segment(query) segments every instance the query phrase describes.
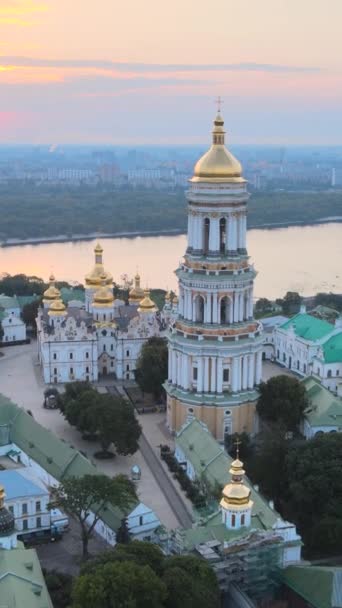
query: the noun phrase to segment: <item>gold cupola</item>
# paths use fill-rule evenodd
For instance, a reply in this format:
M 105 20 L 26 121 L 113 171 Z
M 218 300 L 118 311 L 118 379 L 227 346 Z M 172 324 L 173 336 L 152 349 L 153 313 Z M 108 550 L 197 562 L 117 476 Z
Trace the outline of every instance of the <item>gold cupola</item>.
M 244 484 L 244 479 L 245 472 L 242 461 L 240 461 L 237 453 L 237 458 L 231 463 L 231 467 L 229 471 L 231 475 L 231 481 L 223 488 L 222 497 L 220 504 L 221 507 L 228 510 L 251 509 L 253 502 L 250 500 L 251 492 L 250 488 Z
M 134 287 L 130 290 L 129 295 L 129 303 L 134 305 L 134 304 L 138 305 L 144 297 L 144 291 L 140 284 L 140 276 L 137 272 L 134 278 Z
M 60 298 L 55 300 L 51 303 L 49 307 L 48 314 L 50 316 L 58 317 L 59 316 L 65 316 L 66 312 L 66 308 L 62 300 Z
M 51 274 L 49 278 L 49 287 L 44 291 L 43 296 L 43 303 L 44 305 L 48 305 L 55 300 L 60 299 L 61 294 L 58 288 L 56 288 L 55 283 L 55 278 L 53 274 Z
M 104 270 L 103 261 L 103 249 L 99 243 L 97 243 L 94 249 L 95 257 L 95 264 L 92 271 L 85 276 L 85 282 L 87 287 L 99 287 L 102 285 L 102 281 L 101 276 L 105 275 L 105 281 L 106 285 L 112 285 L 113 281 L 113 277 L 108 273 Z
M 138 309 L 138 312 L 147 313 L 152 313 L 157 312 L 157 307 L 150 297 L 150 293 L 149 289 L 145 289 L 144 292 L 144 297 L 140 302 Z
M 106 282 L 107 278 L 106 272 L 100 276 L 101 283 L 101 287 L 95 292 L 93 300 L 93 307 L 98 308 L 113 308 L 114 296 L 112 290 Z
M 210 148 L 198 161 L 195 166 L 194 175 L 190 181 L 193 182 L 215 182 L 219 183 L 232 182 L 244 182 L 245 180 L 241 177 L 242 171 L 241 164 L 225 146 L 225 138 L 224 121 L 219 111 L 215 118 L 212 133 L 212 144 Z

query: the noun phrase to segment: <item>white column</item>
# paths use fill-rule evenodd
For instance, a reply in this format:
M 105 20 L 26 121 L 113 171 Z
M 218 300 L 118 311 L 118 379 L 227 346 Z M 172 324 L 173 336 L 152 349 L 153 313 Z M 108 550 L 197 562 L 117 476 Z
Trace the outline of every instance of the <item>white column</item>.
M 172 352 L 172 384 L 176 384 L 177 382 L 177 358 L 176 353 L 173 349 Z
M 248 377 L 248 388 L 251 389 L 254 387 L 255 367 L 255 356 L 254 354 L 250 354 L 249 357 Z
M 256 371 L 255 378 L 256 384 L 259 384 L 261 382 L 262 374 L 262 353 L 260 352 L 259 351 L 256 355 Z
M 234 323 L 238 322 L 239 318 L 239 294 L 235 292 L 234 295 L 234 314 L 233 312 Z
M 213 302 L 212 315 L 212 319 L 213 323 L 217 323 L 218 321 L 218 295 L 219 294 L 215 293 L 213 295 Z
M 177 386 L 181 386 L 182 382 L 182 358 L 181 353 L 178 353 L 177 362 Z
M 198 360 L 197 369 L 198 369 L 197 376 L 197 392 L 202 394 L 203 390 L 204 380 L 203 359 L 201 356 Z
M 206 321 L 207 323 L 211 323 L 212 321 L 212 303 L 211 294 L 207 294 L 206 299 Z
M 231 325 L 234 321 L 234 297 L 233 295 L 230 299 L 229 312 L 229 322 Z
M 234 216 L 230 215 L 227 218 L 227 236 L 226 249 L 230 251 L 233 250 L 233 238 L 234 240 L 233 234 L 234 226 L 233 217 Z
M 186 318 L 189 320 L 193 319 L 192 318 L 192 308 L 191 297 L 191 293 L 187 288 L 186 293 L 187 302 L 186 309 Z
M 201 216 L 196 216 L 196 221 L 197 227 L 196 231 L 197 237 L 197 242 L 196 249 L 203 249 L 203 221 Z
M 188 355 L 184 355 L 184 389 L 188 390 L 190 386 L 190 359 Z
M 187 233 L 188 239 L 188 247 L 192 247 L 193 245 L 193 217 L 191 213 L 188 213 Z
M 244 297 L 243 293 L 240 293 L 239 296 L 239 321 L 243 321 L 244 315 Z
M 196 308 L 195 297 L 191 292 L 191 301 L 192 305 L 191 307 L 192 309 L 191 320 L 194 322 L 196 318 Z
M 217 360 L 217 391 L 218 393 L 222 393 L 223 389 L 223 362 L 221 357 L 218 357 Z
M 231 383 L 232 387 L 232 391 L 235 392 L 238 390 L 238 375 L 239 359 L 236 357 L 233 358 L 232 373 L 232 379 Z
M 216 218 L 210 217 L 209 239 L 209 250 L 210 252 L 214 252 L 218 251 L 218 229 L 219 231 L 218 222 L 218 218 Z
M 242 386 L 243 390 L 246 390 L 248 385 L 248 356 L 244 356 L 242 359 L 243 370 L 242 379 Z
M 216 364 L 217 358 L 215 357 L 211 357 L 211 373 L 210 392 L 214 393 L 217 389 L 216 388 Z
M 237 382 L 238 387 L 238 391 L 241 391 L 242 385 L 242 357 L 239 357 L 238 360 L 238 384 Z
M 204 391 L 206 394 L 209 390 L 209 357 L 205 356 L 207 357 L 204 357 Z
M 247 224 L 247 217 L 245 213 L 242 216 L 242 232 L 241 239 L 242 237 L 241 244 L 241 248 L 246 249 L 246 242 Z
M 232 227 L 232 241 L 230 247 L 231 250 L 235 251 L 237 248 L 237 219 L 236 217 L 232 215 L 231 217 Z

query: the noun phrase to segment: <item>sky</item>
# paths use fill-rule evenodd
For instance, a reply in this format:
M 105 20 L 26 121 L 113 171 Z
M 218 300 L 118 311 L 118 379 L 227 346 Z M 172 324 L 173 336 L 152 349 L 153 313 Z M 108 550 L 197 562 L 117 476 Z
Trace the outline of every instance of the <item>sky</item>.
M 208 140 L 215 109 L 214 99 L 219 95 L 223 98 L 223 112 L 229 142 L 240 144 L 307 144 L 342 145 L 342 0 L 177 0 L 128 0 L 0 0 L 0 143 L 65 144 L 69 143 L 120 144 L 203 144 Z

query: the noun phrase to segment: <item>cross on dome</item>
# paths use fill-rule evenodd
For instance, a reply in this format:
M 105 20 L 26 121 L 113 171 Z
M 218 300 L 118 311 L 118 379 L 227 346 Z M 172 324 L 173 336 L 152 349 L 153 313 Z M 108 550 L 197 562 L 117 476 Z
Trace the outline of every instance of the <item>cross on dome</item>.
M 222 96 L 218 96 L 215 100 L 215 102 L 217 105 L 217 112 L 220 113 L 221 111 L 221 107 L 224 102 L 222 98 L 220 97 Z

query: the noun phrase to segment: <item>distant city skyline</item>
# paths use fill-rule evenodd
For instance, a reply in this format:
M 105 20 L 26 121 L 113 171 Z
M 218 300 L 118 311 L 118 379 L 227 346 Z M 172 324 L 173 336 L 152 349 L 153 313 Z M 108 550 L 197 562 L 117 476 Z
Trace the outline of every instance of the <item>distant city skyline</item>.
M 239 4 L 228 0 L 218 0 L 211 5 L 200 0 L 174 0 L 171 6 L 156 0 L 132 0 L 127 4 L 104 0 L 95 3 L 88 0 L 0 0 L 0 143 L 138 145 L 207 144 L 215 110 L 214 99 L 218 94 L 224 98 L 223 108 L 228 144 L 342 145 L 342 43 L 340 35 L 342 4 L 340 0 L 300 0 L 242 0 Z

